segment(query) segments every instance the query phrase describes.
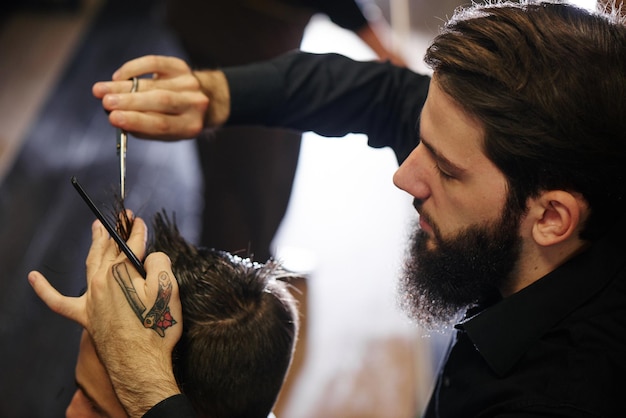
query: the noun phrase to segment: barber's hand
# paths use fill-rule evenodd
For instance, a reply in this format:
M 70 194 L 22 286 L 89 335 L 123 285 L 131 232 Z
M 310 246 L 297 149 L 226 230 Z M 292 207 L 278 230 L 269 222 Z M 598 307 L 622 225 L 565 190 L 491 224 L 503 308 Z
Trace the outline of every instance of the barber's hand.
M 109 120 L 111 124 L 128 132 L 139 138 L 147 138 L 165 140 L 172 140 L 194 138 L 203 130 L 209 100 L 198 80 L 184 61 L 176 57 L 153 56 L 145 56 L 127 62 L 114 73 L 112 81 L 95 83 L 92 90 L 95 97 L 101 99 L 105 110 L 110 111 Z M 132 84 L 129 79 L 151 74 L 152 78 L 140 78 L 136 93 L 130 93 Z
M 171 359 L 171 353 L 182 332 L 182 313 L 177 283 L 172 272 L 169 258 L 160 252 L 149 255 L 144 263 L 147 274 L 145 281 L 135 270 L 124 254 L 119 252 L 116 245 L 100 222 L 96 221 L 92 226 L 92 243 L 87 260 L 87 292 L 78 298 L 62 296 L 38 271 L 29 273 L 28 279 L 38 296 L 55 312 L 77 322 L 87 330 L 94 340 L 98 354 L 109 374 L 117 395 L 131 417 L 142 416 L 148 409 L 167 397 L 180 393 L 173 375 Z M 140 259 L 144 257 L 147 232 L 146 224 L 139 218 L 135 218 L 128 245 Z

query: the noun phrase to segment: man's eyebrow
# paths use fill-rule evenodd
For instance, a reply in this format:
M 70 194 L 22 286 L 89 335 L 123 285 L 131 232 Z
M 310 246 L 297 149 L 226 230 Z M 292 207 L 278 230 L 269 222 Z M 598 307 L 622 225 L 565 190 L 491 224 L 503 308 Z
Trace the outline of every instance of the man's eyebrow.
M 451 175 L 456 176 L 460 176 L 465 173 L 466 169 L 460 167 L 441 154 L 440 152 L 429 143 L 420 135 L 420 143 L 424 145 L 431 154 L 436 161 L 439 166 Z
M 83 394 L 88 400 L 91 404 L 93 409 L 100 415 L 105 416 L 105 412 L 101 407 L 95 400 L 91 394 L 84 388 L 84 386 L 79 383 L 78 380 L 75 380 L 75 384 L 76 386 Z

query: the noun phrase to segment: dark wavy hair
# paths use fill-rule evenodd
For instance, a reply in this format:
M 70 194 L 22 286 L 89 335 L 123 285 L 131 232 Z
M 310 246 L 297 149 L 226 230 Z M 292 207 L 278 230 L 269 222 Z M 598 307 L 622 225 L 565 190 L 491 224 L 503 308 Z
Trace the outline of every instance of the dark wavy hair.
M 266 418 L 273 407 L 290 365 L 297 336 L 299 320 L 296 303 L 288 288 L 287 279 L 294 276 L 283 269 L 278 262 L 271 260 L 263 264 L 222 251 L 192 245 L 181 236 L 174 220 L 163 212 L 155 214 L 147 252 L 163 252 L 171 258 L 173 272 L 178 282 L 183 314 L 183 334 L 173 353 L 174 374 L 181 390 L 190 400 L 199 415 L 214 418 Z M 118 228 L 126 238 L 134 221 L 125 216 L 118 216 Z M 126 214 L 121 204 L 116 213 Z
M 518 3 L 500 2 L 458 10 L 427 50 L 425 60 L 434 72 L 434 78 L 438 85 L 470 114 L 481 120 L 485 131 L 484 152 L 506 176 L 511 194 L 520 210 L 525 210 L 527 199 L 547 190 L 563 190 L 580 193 L 589 204 L 590 214 L 581 232 L 581 239 L 593 240 L 602 235 L 625 212 L 626 164 L 626 28 L 618 13 L 591 12 L 563 3 L 522 1 Z

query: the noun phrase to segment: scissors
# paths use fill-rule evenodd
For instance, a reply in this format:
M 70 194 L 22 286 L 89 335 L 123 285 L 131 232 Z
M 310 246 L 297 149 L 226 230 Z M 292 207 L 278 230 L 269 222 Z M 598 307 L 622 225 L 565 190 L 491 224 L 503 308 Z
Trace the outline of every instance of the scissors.
M 128 137 L 127 133 L 123 130 L 118 128 L 116 131 L 116 148 L 119 159 L 120 185 L 120 197 L 123 201 L 125 197 L 126 164 L 126 156 Z M 133 76 L 132 81 L 131 93 L 137 92 L 138 87 L 138 78 Z

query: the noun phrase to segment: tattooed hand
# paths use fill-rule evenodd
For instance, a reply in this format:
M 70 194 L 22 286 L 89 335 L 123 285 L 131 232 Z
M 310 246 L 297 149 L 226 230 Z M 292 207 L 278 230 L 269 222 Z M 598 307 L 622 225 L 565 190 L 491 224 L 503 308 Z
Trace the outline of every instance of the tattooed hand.
M 78 298 L 63 296 L 51 286 L 44 276 L 35 271 L 29 273 L 28 279 L 38 296 L 55 312 L 77 322 L 85 328 L 94 340 L 99 357 L 105 366 L 120 400 L 131 417 L 140 416 L 161 400 L 180 392 L 173 375 L 171 359 L 171 353 L 182 332 L 182 313 L 176 281 L 172 272 L 169 258 L 163 253 L 151 253 L 144 263 L 147 274 L 145 281 L 135 270 L 125 255 L 121 253 L 100 222 L 96 221 L 92 226 L 92 243 L 87 259 L 87 292 Z M 128 242 L 129 247 L 141 260 L 145 253 L 147 229 L 142 219 L 136 217 Z
M 146 308 L 138 296 L 137 291 L 134 286 L 127 266 L 123 262 L 113 266 L 113 275 L 123 292 L 132 309 L 138 317 L 139 321 L 143 323 L 145 328 L 151 328 L 157 332 L 161 338 L 165 336 L 164 330 L 177 323 L 170 314 L 169 303 L 172 291 L 172 282 L 169 276 L 164 272 L 160 273 L 158 279 L 158 291 L 155 302 L 152 308 L 144 317 L 143 314 Z

